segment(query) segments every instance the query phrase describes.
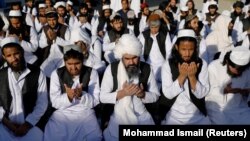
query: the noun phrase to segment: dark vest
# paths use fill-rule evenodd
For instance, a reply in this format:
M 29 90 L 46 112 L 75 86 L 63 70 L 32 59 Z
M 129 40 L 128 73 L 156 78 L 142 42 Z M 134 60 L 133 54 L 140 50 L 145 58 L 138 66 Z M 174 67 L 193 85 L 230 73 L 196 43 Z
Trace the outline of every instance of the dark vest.
M 106 31 L 112 30 L 111 29 L 111 25 L 109 24 L 110 20 L 108 19 L 102 18 L 104 17 L 99 17 L 98 19 L 99 23 L 97 28 L 97 32 L 105 30 L 104 29 L 105 24 L 107 24 Z
M 144 58 L 146 62 L 148 58 L 152 47 L 153 41 L 153 40 L 150 36 L 150 29 L 148 29 L 142 32 L 145 40 L 144 51 Z M 166 34 L 163 32 L 159 31 L 158 35 L 156 36 L 157 40 L 158 46 L 163 57 L 166 58 L 165 42 L 167 34 Z
M 178 96 L 178 95 L 172 99 L 169 99 L 167 98 L 163 95 L 161 95 L 159 99 L 159 105 L 160 115 L 161 119 L 164 119 L 168 111 L 169 111 L 176 100 Z M 191 101 L 193 102 L 195 106 L 199 109 L 201 113 L 205 116 L 207 115 L 207 113 L 205 105 L 205 98 L 199 99 L 195 97 L 191 90 L 190 82 L 188 82 L 189 89 L 189 93 Z M 169 63 L 172 75 L 172 80 L 174 81 L 178 78 L 179 74 L 178 66 L 173 59 L 169 59 Z M 200 59 L 198 59 L 197 63 L 201 64 L 200 65 L 197 71 L 196 78 L 198 78 L 198 76 L 201 70 L 202 66 L 202 60 Z
M 24 113 L 25 117 L 30 113 L 32 112 L 36 104 L 37 97 L 38 81 L 40 73 L 40 69 L 28 64 L 27 65 L 27 66 L 31 71 L 25 78 L 24 84 L 22 88 L 22 98 L 23 96 L 22 102 L 23 100 Z M 8 67 L 1 69 L 0 72 L 1 79 L 0 84 L 1 88 L 0 89 L 0 104 L 6 112 L 7 116 L 9 114 L 10 110 L 10 106 L 12 101 L 12 97 L 9 86 L 8 75 Z
M 15 34 L 19 37 L 21 35 L 23 40 L 28 41 L 26 42 L 30 42 L 30 28 L 32 28 L 28 25 L 24 24 L 22 24 L 21 29 L 17 29 L 19 30 L 15 29 L 12 25 L 10 25 L 8 31 L 9 29 L 9 34 Z
M 243 32 L 248 30 L 250 27 L 250 17 L 249 17 L 245 19 L 244 19 L 242 23 L 243 23 Z M 249 41 L 250 43 L 250 36 L 248 33 L 247 37 L 248 35 Z
M 150 71 L 151 71 L 150 67 L 151 66 L 146 63 L 142 62 L 140 62 L 140 67 L 141 73 L 139 77 L 139 83 L 143 84 L 144 89 L 147 89 L 148 77 L 149 79 Z M 113 80 L 113 88 L 112 92 L 116 91 L 118 86 L 117 73 L 119 61 L 117 62 L 115 62 L 111 63 L 111 69 Z M 103 112 L 104 114 L 102 118 L 103 121 L 109 121 L 109 119 L 114 110 L 114 104 L 103 104 Z M 145 104 L 146 109 L 151 113 L 151 116 L 154 112 L 154 107 L 153 103 L 149 103 Z
M 57 72 L 59 79 L 62 93 L 65 93 L 66 91 L 64 87 L 64 84 L 67 84 L 68 87 L 72 87 L 73 83 L 74 83 L 73 80 L 72 76 L 69 74 L 65 66 L 60 68 L 57 71 Z M 92 68 L 85 66 L 83 66 L 83 67 L 80 74 L 80 83 L 84 84 L 83 85 L 83 91 L 89 92 L 88 91 L 88 85 L 90 80 L 90 76 L 91 74 Z
M 115 42 L 117 38 L 118 39 L 124 34 L 129 33 L 129 31 L 126 27 L 121 34 L 121 35 L 117 33 L 112 29 L 113 30 L 108 31 L 108 35 L 110 40 L 110 42 Z

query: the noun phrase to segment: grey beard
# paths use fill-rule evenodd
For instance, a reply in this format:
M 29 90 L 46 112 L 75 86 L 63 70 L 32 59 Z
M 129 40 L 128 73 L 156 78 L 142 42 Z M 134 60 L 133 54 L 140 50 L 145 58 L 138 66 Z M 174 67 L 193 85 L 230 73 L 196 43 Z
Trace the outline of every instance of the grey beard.
M 134 66 L 129 66 L 131 67 L 127 67 L 126 69 L 129 79 L 134 78 L 139 76 L 139 71 L 138 67 Z

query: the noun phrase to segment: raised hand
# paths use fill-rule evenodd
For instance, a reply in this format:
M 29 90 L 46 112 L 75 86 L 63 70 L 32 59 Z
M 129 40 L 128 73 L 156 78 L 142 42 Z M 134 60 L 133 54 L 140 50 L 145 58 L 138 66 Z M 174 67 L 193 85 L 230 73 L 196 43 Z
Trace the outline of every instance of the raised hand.
M 82 93 L 82 88 L 83 84 L 81 83 L 78 87 L 74 89 L 74 97 L 77 99 L 81 99 Z
M 70 88 L 70 87 L 67 86 L 67 84 L 64 84 L 65 89 L 68 97 L 70 101 L 72 101 L 75 95 L 75 90 Z
M 139 98 L 144 98 L 145 97 L 145 93 L 144 88 L 142 82 L 138 88 L 138 90 L 135 95 Z
M 187 72 L 188 70 L 188 77 L 190 78 L 191 77 L 195 77 L 196 74 L 199 66 L 199 62 L 196 66 L 196 63 L 195 62 L 191 62 L 188 67 Z
M 179 74 L 178 79 L 180 87 L 181 85 L 182 87 L 188 74 L 188 69 L 189 65 L 187 63 L 179 64 L 181 63 L 178 64 Z

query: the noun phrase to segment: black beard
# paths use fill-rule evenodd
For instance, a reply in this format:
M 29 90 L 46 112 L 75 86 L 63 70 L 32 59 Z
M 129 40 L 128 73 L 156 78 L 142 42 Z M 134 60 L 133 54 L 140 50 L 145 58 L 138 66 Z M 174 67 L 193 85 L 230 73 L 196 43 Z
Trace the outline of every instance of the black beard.
M 16 67 L 13 66 L 7 62 L 8 65 L 11 69 L 12 70 L 15 72 L 23 71 L 25 68 L 25 61 L 24 57 L 22 57 L 18 66 Z
M 10 26 L 9 30 L 9 34 L 14 34 L 18 36 L 22 35 L 23 36 L 24 36 L 24 32 L 22 28 L 15 28 L 11 26 Z
M 139 75 L 139 70 L 137 65 L 130 65 L 126 67 L 126 70 L 129 78 L 132 78 L 140 76 Z
M 209 13 L 210 16 L 215 16 L 216 15 L 216 11 L 215 13 L 211 14 L 213 13 Z

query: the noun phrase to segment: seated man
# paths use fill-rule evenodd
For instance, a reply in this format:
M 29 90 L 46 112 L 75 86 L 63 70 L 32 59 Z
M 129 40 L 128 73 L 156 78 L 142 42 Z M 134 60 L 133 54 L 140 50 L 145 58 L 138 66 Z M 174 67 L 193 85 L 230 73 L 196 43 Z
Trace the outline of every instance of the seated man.
M 223 60 L 216 60 L 211 63 L 208 68 L 209 77 L 210 85 L 210 91 L 208 97 L 206 98 L 206 102 L 208 110 L 208 115 L 211 120 L 213 124 L 250 124 L 250 110 L 247 104 L 247 96 L 249 96 L 250 90 L 250 71 L 249 67 L 250 57 L 250 53 L 249 49 L 245 49 L 244 47 L 236 47 L 231 52 L 227 52 Z
M 146 109 L 147 104 L 156 102 L 160 94 L 151 67 L 147 64 L 143 62 L 140 62 L 140 56 L 142 52 L 142 45 L 138 39 L 133 35 L 129 34 L 125 34 L 119 39 L 114 52 L 115 54 L 121 61 L 115 62 L 108 66 L 104 74 L 101 86 L 100 101 L 103 103 L 114 105 L 114 110 L 108 109 L 112 111 L 111 113 L 110 120 L 108 126 L 104 131 L 104 137 L 106 141 L 118 141 L 118 125 L 123 124 L 155 124 L 151 114 L 150 116 L 148 109 Z
M 69 45 L 64 47 L 64 58 L 65 66 L 58 69 L 53 72 L 51 76 L 50 89 L 50 98 L 52 103 L 52 107 L 56 109 L 49 120 L 45 128 L 44 137 L 44 141 L 83 141 L 81 140 L 90 141 L 102 141 L 102 133 L 98 124 L 96 116 L 93 108 L 99 104 L 99 95 L 100 91 L 99 84 L 99 80 L 97 71 L 89 67 L 83 66 L 83 56 L 82 51 L 80 47 L 76 45 Z
M 42 116 L 45 112 L 48 104 L 48 100 L 46 78 L 40 70 L 34 66 L 26 63 L 24 57 L 24 50 L 19 43 L 18 38 L 12 37 L 7 37 L 1 41 L 1 49 L 3 57 L 9 66 L 0 70 L 0 79 L 1 77 L 0 86 L 0 140 L 15 141 L 32 141 L 30 140 L 39 141 L 43 141 L 43 133 L 36 125 Z

